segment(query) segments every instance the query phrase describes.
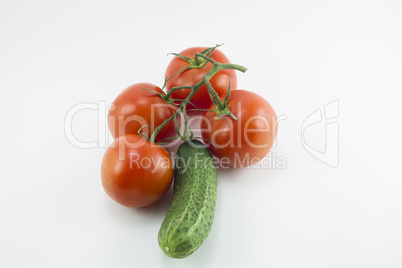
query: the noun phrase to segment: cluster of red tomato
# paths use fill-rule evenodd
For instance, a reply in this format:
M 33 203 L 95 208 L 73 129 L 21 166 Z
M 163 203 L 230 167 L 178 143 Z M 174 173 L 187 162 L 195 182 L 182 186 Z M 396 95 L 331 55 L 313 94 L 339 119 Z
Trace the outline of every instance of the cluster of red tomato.
M 171 185 L 174 173 L 172 160 L 170 154 L 161 145 L 179 138 L 178 127 L 179 117 L 175 117 L 180 106 L 190 93 L 190 87 L 198 83 L 206 76 L 213 66 L 213 62 L 225 64 L 230 63 L 228 59 L 221 51 L 214 49 L 212 53 L 207 54 L 212 62 L 203 62 L 198 66 L 191 68 L 188 59 L 195 60 L 195 54 L 206 50 L 206 48 L 197 47 L 187 49 L 175 56 L 167 67 L 165 75 L 167 79 L 163 90 L 158 86 L 147 83 L 141 83 L 133 85 L 124 90 L 115 100 L 109 111 L 109 126 L 112 136 L 116 139 L 107 150 L 103 159 L 101 172 L 103 187 L 109 196 L 122 205 L 133 207 L 143 207 L 154 203 L 161 198 Z M 225 106 L 219 108 L 214 105 L 210 90 L 205 83 L 199 87 L 191 98 L 191 102 L 185 102 L 182 110 L 198 115 L 203 112 L 200 128 L 203 140 L 224 167 L 236 168 L 254 164 L 261 160 L 270 150 L 276 137 L 277 129 L 277 117 L 271 105 L 262 97 L 252 92 L 244 90 L 237 90 L 237 77 L 234 69 L 223 69 L 214 74 L 208 81 Z M 156 135 L 155 139 L 149 139 L 160 124 L 165 124 Z M 172 90 L 168 100 L 162 97 Z M 231 117 L 226 113 L 231 111 Z

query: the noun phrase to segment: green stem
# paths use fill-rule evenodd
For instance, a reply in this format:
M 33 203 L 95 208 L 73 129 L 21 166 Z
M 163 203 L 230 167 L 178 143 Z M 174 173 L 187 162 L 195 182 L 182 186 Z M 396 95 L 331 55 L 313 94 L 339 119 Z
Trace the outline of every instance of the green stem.
M 169 90 L 164 96 L 165 101 L 169 100 L 169 99 L 174 92 L 181 89 L 191 89 L 194 87 L 192 86 L 176 86 L 178 87 L 174 87 Z
M 178 117 L 183 110 L 200 87 L 211 79 L 215 74 L 221 70 L 229 69 L 238 70 L 242 72 L 246 72 L 247 68 L 243 66 L 235 64 L 224 64 L 217 62 L 213 60 L 207 56 L 200 53 L 195 53 L 196 57 L 200 57 L 212 63 L 212 67 L 209 71 L 199 82 L 194 85 L 190 86 L 180 86 L 172 88 L 169 92 L 164 95 L 163 97 L 165 101 L 169 101 L 170 98 L 173 92 L 180 89 L 189 89 L 191 90 L 188 96 L 182 102 L 180 106 L 174 114 L 164 122 L 155 129 L 149 140 L 151 143 L 155 143 L 156 137 L 161 129 L 165 126 L 172 120 Z M 215 90 L 211 86 L 210 90 L 213 95 L 217 94 Z M 185 138 L 189 138 L 188 134 L 184 133 Z M 190 137 L 192 136 L 191 129 L 190 131 Z M 185 124 L 188 118 L 185 118 Z
M 206 85 L 210 96 L 211 100 L 215 106 L 219 109 L 223 109 L 223 105 L 218 94 L 213 88 L 208 79 L 204 79 Z
M 191 112 L 196 111 L 208 111 L 215 112 L 215 110 L 209 109 L 188 109 L 190 110 L 186 110 Z
M 201 80 L 200 82 L 195 85 L 191 92 L 187 97 L 182 103 L 175 113 L 169 118 L 155 129 L 149 141 L 152 143 L 155 143 L 155 139 L 160 130 L 165 126 L 173 119 L 180 115 L 180 113 L 188 103 L 198 89 L 204 83 L 199 83 L 203 81 Z

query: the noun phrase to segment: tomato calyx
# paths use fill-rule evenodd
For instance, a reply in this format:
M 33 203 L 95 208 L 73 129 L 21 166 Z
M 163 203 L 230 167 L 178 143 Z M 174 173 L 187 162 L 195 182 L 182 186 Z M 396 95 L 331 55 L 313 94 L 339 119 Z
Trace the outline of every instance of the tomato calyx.
M 208 92 L 213 103 L 215 107 L 213 111 L 217 114 L 216 119 L 219 119 L 225 116 L 229 116 L 235 120 L 237 120 L 237 118 L 230 110 L 228 103 L 229 98 L 231 89 L 231 75 L 229 79 L 229 84 L 227 93 L 223 102 L 221 100 L 219 96 L 213 89 L 209 81 L 208 80 L 204 81 L 207 86 Z
M 178 53 L 170 53 L 167 55 L 173 55 L 178 57 L 186 61 L 189 65 L 184 68 L 180 70 L 169 78 L 169 79 L 173 77 L 179 73 L 184 71 L 185 70 L 195 68 L 202 68 L 209 62 L 205 58 L 200 56 L 201 55 L 211 58 L 215 49 L 223 45 L 224 44 L 218 44 L 213 47 L 208 48 L 203 51 L 200 53 L 195 53 L 194 58 L 190 58 L 186 56 L 182 55 Z
M 209 81 L 216 73 L 222 70 L 236 70 L 244 72 L 248 69 L 240 65 L 228 63 L 220 63 L 210 58 L 215 49 L 221 45 L 217 45 L 214 47 L 209 48 L 199 53 L 195 53 L 194 60 L 178 54 L 170 53 L 181 58 L 189 63 L 189 65 L 171 76 L 166 78 L 163 88 L 165 87 L 167 81 L 179 73 L 193 66 L 198 66 L 192 68 L 199 68 L 199 66 L 204 66 L 209 62 L 213 65 L 206 75 L 202 77 L 199 82 L 191 86 L 179 86 L 171 88 L 169 92 L 165 93 L 161 92 L 159 95 L 168 103 L 180 101 L 181 103 L 174 114 L 168 119 L 157 127 L 155 129 L 149 140 L 151 143 L 155 143 L 155 139 L 161 129 L 173 119 L 177 121 L 177 117 L 183 112 L 184 122 L 184 131 L 183 136 L 180 132 L 177 125 L 176 130 L 179 137 L 183 140 L 190 140 L 194 135 L 188 123 L 186 112 L 186 107 L 190 102 L 191 99 L 197 91 L 202 85 L 206 84 L 212 101 L 216 104 L 216 112 L 221 116 L 229 115 L 236 120 L 235 116 L 230 111 L 227 104 L 230 92 L 230 82 L 228 92 L 224 102 L 221 101 L 217 92 L 213 88 Z M 181 89 L 186 89 L 190 91 L 187 97 L 183 100 L 179 100 L 171 99 L 172 93 Z M 205 110 L 197 108 L 193 110 Z
M 170 99 L 171 94 L 166 94 L 162 91 L 165 89 L 167 82 L 175 76 L 184 71 L 190 69 L 202 69 L 208 62 L 215 63 L 211 58 L 215 49 L 223 45 L 224 44 L 217 44 L 213 47 L 210 47 L 199 53 L 194 53 L 194 58 L 190 58 L 184 55 L 177 53 L 168 53 L 168 55 L 173 55 L 178 57 L 182 59 L 188 63 L 188 65 L 175 73 L 170 77 L 166 77 L 163 85 L 161 94 L 160 95 L 166 102 L 171 104 L 176 105 L 178 101 L 184 101 L 180 99 Z M 190 89 L 192 87 L 181 87 L 175 90 L 180 89 L 186 88 Z M 198 108 L 190 102 L 189 103 L 196 108 Z M 211 76 L 209 79 L 213 77 Z

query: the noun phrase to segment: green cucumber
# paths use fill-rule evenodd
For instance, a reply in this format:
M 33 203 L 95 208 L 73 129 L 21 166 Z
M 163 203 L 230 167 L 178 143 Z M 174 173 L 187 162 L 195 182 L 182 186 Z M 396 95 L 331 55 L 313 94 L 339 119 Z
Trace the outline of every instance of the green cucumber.
M 183 143 L 179 146 L 176 157 L 175 176 L 173 190 L 173 199 L 171 205 L 159 231 L 158 237 L 159 245 L 163 252 L 168 256 L 174 258 L 184 258 L 190 255 L 200 247 L 210 232 L 214 216 L 217 193 L 217 178 L 216 171 L 212 156 L 207 147 L 197 140 L 192 140 Z

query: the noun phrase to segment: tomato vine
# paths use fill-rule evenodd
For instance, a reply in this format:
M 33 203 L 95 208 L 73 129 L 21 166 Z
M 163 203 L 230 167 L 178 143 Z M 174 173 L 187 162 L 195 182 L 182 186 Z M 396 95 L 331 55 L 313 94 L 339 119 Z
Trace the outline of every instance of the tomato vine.
M 221 45 L 218 45 L 207 49 L 200 53 L 196 52 L 193 59 L 174 53 L 170 53 L 187 61 L 189 65 L 173 75 L 173 76 L 166 78 L 165 83 L 171 78 L 181 72 L 191 68 L 203 68 L 209 61 L 212 65 L 212 67 L 206 75 L 197 83 L 191 86 L 179 86 L 172 88 L 169 92 L 165 93 L 162 92 L 158 93 L 166 102 L 171 104 L 177 100 L 170 98 L 175 91 L 182 89 L 191 90 L 186 99 L 182 100 L 176 112 L 168 119 L 157 127 L 155 129 L 149 140 L 151 143 L 155 143 L 155 140 L 160 130 L 172 120 L 175 120 L 176 130 L 177 133 L 181 139 L 186 140 L 193 138 L 193 134 L 188 122 L 186 105 L 189 104 L 191 99 L 200 87 L 204 84 L 206 84 L 211 100 L 216 107 L 214 111 L 215 111 L 219 117 L 227 115 L 235 119 L 236 118 L 231 112 L 227 105 L 228 97 L 229 99 L 231 81 L 229 81 L 229 85 L 228 92 L 223 103 L 209 81 L 216 73 L 222 70 L 237 70 L 243 72 L 247 71 L 247 68 L 238 64 L 224 63 L 220 63 L 212 59 L 211 56 L 215 48 Z M 177 125 L 177 118 L 181 113 L 183 113 L 184 123 L 184 135 L 181 135 Z M 207 110 L 194 108 L 196 109 L 190 109 L 196 111 Z

